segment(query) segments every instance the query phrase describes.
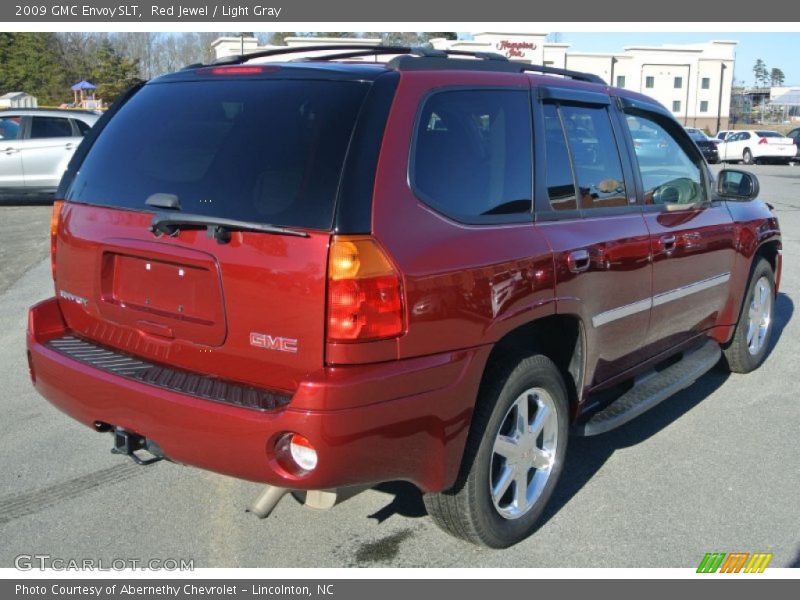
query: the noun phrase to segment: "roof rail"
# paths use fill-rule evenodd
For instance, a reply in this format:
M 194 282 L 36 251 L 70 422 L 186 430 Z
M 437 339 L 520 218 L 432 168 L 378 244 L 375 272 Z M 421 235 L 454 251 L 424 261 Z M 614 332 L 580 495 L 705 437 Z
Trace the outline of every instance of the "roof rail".
M 490 52 L 438 49 L 420 46 L 406 46 L 342 44 L 333 44 L 278 48 L 216 59 L 212 64 L 217 65 L 233 65 L 245 63 L 251 59 L 311 52 L 327 52 L 320 56 L 299 58 L 294 60 L 305 62 L 322 60 L 327 61 L 385 55 L 398 55 L 387 63 L 387 68 L 398 70 L 414 70 L 449 69 L 512 72 L 534 72 L 565 77 L 576 80 L 605 85 L 605 81 L 597 75 L 572 70 L 512 61 L 500 54 Z M 185 68 L 196 68 L 205 65 L 191 65 Z

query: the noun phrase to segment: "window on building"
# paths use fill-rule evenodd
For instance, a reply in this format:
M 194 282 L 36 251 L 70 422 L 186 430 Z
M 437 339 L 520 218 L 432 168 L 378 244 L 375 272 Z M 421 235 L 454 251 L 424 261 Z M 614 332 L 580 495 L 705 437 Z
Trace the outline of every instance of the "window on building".
M 707 113 L 708 111 L 708 101 L 701 101 L 700 104 L 700 112 L 703 113 Z
M 682 77 L 675 77 L 674 80 L 674 88 L 677 89 L 681 89 L 682 87 Z
M 681 102 L 680 100 L 676 100 L 672 102 L 672 111 L 678 113 L 676 112 L 680 112 L 681 108 Z
M 706 77 L 705 77 L 701 79 L 701 88 L 704 89 L 710 89 L 710 78 Z
M 654 88 L 654 77 L 652 76 L 647 76 L 645 80 L 645 87 L 648 88 Z
M 626 79 L 624 75 L 618 75 L 616 78 L 616 87 L 622 88 L 626 87 L 625 86 Z

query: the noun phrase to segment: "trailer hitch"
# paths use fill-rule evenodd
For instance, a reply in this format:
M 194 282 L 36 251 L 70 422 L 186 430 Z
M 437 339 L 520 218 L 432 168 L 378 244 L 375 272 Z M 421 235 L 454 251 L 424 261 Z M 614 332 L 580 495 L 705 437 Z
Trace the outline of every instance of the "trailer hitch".
M 111 453 L 129 456 L 136 463 L 143 466 L 151 465 L 165 458 L 158 445 L 142 436 L 125 430 L 115 426 L 111 431 L 114 441 Z M 140 451 L 146 452 L 151 455 L 148 457 L 142 457 L 136 453 Z

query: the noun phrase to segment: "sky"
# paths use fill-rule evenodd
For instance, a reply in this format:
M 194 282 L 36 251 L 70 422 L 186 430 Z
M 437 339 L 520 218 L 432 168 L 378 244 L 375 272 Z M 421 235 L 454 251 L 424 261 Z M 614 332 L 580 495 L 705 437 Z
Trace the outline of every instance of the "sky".
M 711 32 L 621 33 L 617 32 L 609 33 L 561 32 L 559 42 L 572 44 L 570 50 L 590 52 L 620 52 L 626 46 L 637 45 L 688 44 L 716 40 L 735 40 L 739 42 L 736 50 L 735 79 L 744 80 L 747 85 L 753 85 L 752 67 L 759 57 L 764 61 L 768 70 L 774 67 L 780 68 L 786 76 L 785 85 L 800 86 L 800 61 L 797 56 L 800 51 L 800 33 L 757 32 Z

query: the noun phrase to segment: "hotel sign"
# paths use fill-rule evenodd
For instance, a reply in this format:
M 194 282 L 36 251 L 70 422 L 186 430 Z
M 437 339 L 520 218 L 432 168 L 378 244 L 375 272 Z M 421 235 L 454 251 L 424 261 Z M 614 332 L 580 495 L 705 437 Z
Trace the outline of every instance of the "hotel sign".
M 496 45 L 497 50 L 505 53 L 505 56 L 509 58 L 519 58 L 524 57 L 526 51 L 532 51 L 537 48 L 537 44 L 532 42 L 525 42 L 521 41 L 517 42 L 506 40 L 500 40 Z

